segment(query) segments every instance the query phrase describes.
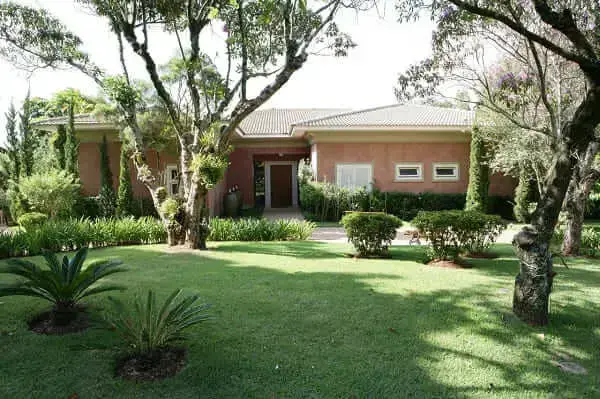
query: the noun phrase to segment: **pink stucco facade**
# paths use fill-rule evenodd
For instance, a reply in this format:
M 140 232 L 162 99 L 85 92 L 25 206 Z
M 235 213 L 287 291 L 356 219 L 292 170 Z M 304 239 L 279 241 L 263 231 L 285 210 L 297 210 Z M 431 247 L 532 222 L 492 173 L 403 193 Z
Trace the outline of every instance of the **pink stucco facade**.
M 244 146 L 237 146 L 230 156 L 230 166 L 226 174 L 225 181 L 225 188 L 228 189 L 237 185 L 241 191 L 244 204 L 250 206 L 254 206 L 254 161 L 296 161 L 309 156 L 309 146 L 295 143 L 291 146 L 286 146 L 284 141 L 280 146 L 248 147 Z
M 468 142 L 452 143 L 437 143 L 427 142 L 425 143 L 321 143 L 313 144 L 312 153 L 316 152 L 317 166 L 317 177 L 319 181 L 336 182 L 336 165 L 346 163 L 370 163 L 372 166 L 374 187 L 382 191 L 393 191 L 419 193 L 423 192 L 444 193 L 465 193 L 468 186 L 468 177 L 470 146 Z M 421 164 L 423 169 L 423 177 L 421 181 L 408 182 L 404 181 L 395 181 L 395 165 L 400 163 L 411 164 Z M 459 163 L 459 176 L 457 181 L 433 181 L 433 163 Z M 495 195 L 512 195 L 514 187 L 514 182 L 511 178 L 499 175 L 495 175 L 491 177 L 490 194 Z

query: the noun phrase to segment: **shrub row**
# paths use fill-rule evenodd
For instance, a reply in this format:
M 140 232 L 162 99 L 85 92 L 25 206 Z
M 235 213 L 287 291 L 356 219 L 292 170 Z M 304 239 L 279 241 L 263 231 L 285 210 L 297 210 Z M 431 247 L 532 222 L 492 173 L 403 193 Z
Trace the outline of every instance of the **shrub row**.
M 0 233 L 0 258 L 40 255 L 44 249 L 55 252 L 75 250 L 87 246 L 99 247 L 127 245 L 152 244 L 166 242 L 166 233 L 160 221 L 150 217 L 137 219 L 132 218 L 118 219 L 100 219 L 93 221 L 89 219 L 78 219 L 50 221 L 36 228 L 24 231 L 8 232 Z
M 210 233 L 208 237 L 208 241 L 282 241 L 305 240 L 309 238 L 316 227 L 314 223 L 310 222 L 294 220 L 281 220 L 255 219 L 251 218 L 245 219 L 223 219 L 215 218 L 210 220 Z
M 399 192 L 383 192 L 376 190 L 369 192 L 363 189 L 359 190 L 350 190 L 338 187 L 330 183 L 303 181 L 300 187 L 300 198 L 301 206 L 307 218 L 318 221 L 339 221 L 345 212 L 350 211 L 375 212 L 383 212 L 394 215 L 404 220 L 411 220 L 421 211 L 459 210 L 465 208 L 466 194 L 411 193 Z M 499 215 L 506 219 L 512 219 L 513 205 L 508 197 L 490 196 L 489 201 L 488 212 Z
M 79 197 L 77 200 L 73 209 L 73 214 L 78 217 L 83 217 L 93 219 L 101 218 L 100 204 L 99 203 L 98 197 Z M 134 199 L 133 198 L 131 210 L 133 212 L 133 216 L 137 218 L 146 217 L 158 217 L 154 204 L 151 198 L 142 197 Z
M 484 253 L 507 226 L 500 216 L 484 214 L 476 211 L 440 211 L 438 212 L 421 212 L 413 219 L 412 223 L 419 231 L 422 236 L 429 241 L 430 258 L 437 260 L 454 260 L 462 253 L 479 254 Z

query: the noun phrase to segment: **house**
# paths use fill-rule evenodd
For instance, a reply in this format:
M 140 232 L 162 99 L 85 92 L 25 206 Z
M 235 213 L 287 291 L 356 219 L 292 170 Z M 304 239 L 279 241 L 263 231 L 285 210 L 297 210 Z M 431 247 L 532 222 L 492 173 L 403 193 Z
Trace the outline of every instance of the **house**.
M 330 109 L 267 109 L 255 111 L 243 121 L 232 140 L 234 150 L 230 156 L 230 165 L 223 180 L 210 194 L 208 202 L 213 214 L 219 214 L 222 206 L 223 196 L 230 187 L 239 187 L 245 205 L 269 208 L 297 207 L 299 198 L 297 178 L 299 160 L 309 159 L 315 178 L 349 188 L 374 186 L 383 191 L 451 193 L 462 193 L 467 191 L 471 128 L 474 120 L 474 113 L 470 111 L 419 105 L 392 105 L 360 110 Z M 110 164 L 117 185 L 120 145 L 118 132 L 115 126 L 97 119 L 90 115 L 80 115 L 75 118 L 75 126 L 80 141 L 79 168 L 84 192 L 88 195 L 97 195 L 100 184 L 99 161 L 99 144 L 105 135 L 109 143 Z M 146 154 L 151 168 L 159 172 L 170 194 L 178 192 L 178 167 L 176 154 L 151 150 Z M 495 174 L 491 178 L 490 193 L 494 195 L 511 195 L 514 188 L 513 178 Z M 38 128 L 53 131 L 58 125 L 66 123 L 66 118 L 51 118 L 38 123 Z M 134 196 L 148 196 L 147 190 L 136 179 L 133 167 Z

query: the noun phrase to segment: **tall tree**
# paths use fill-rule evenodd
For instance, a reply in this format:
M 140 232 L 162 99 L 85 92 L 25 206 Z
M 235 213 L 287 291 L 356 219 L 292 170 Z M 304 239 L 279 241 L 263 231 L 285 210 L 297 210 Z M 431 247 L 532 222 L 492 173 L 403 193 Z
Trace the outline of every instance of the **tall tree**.
M 104 136 L 99 148 L 100 152 L 100 187 L 98 197 L 100 212 L 102 217 L 110 218 L 115 216 L 116 200 L 113 183 L 113 177 L 110 165 L 109 151 L 106 136 Z
M 426 10 L 437 22 L 437 30 L 434 36 L 434 58 L 411 68 L 403 80 L 401 89 L 412 87 L 418 90 L 439 83 L 459 67 L 458 63 L 465 62 L 463 46 L 460 42 L 472 36 L 494 36 L 501 47 L 510 42 L 504 32 L 510 32 L 526 45 L 526 56 L 530 57 L 535 68 L 533 77 L 540 81 L 539 105 L 546 109 L 551 128 L 531 126 L 542 135 L 554 137 L 552 162 L 543 182 L 544 189 L 532 220 L 533 227 L 524 228 L 513 240 L 522 265 L 515 281 L 513 310 L 518 317 L 531 324 L 544 324 L 548 322 L 549 299 L 555 274 L 550 249 L 550 242 L 575 168 L 595 138 L 595 129 L 600 122 L 600 60 L 600 36 L 596 34 L 600 22 L 600 3 L 591 1 L 583 2 L 536 0 L 443 0 L 439 1 L 413 0 L 398 0 L 397 6 L 402 18 L 413 19 Z M 546 71 L 540 61 L 540 55 L 548 55 L 575 66 L 584 77 L 584 95 L 573 107 L 573 112 L 565 118 L 558 116 L 549 100 L 552 96 L 546 81 Z M 526 87 L 528 76 L 518 85 L 517 89 Z M 439 63 L 446 53 L 449 63 Z
M 485 143 L 477 127 L 473 127 L 470 148 L 469 181 L 467 192 L 465 209 L 483 212 L 487 212 L 488 202 L 488 195 L 490 179 L 489 178 L 490 174 L 489 167 L 485 158 L 485 152 L 486 148 Z
M 37 143 L 36 134 L 31 124 L 31 116 L 30 97 L 29 91 L 23 103 L 22 109 L 19 115 L 19 127 L 22 171 L 25 176 L 31 176 L 33 172 L 34 162 L 34 153 Z
M 5 114 L 6 120 L 6 130 L 7 146 L 6 150 L 9 159 L 8 172 L 9 175 L 14 181 L 18 181 L 21 171 L 21 145 L 17 128 L 17 113 L 13 103 L 11 103 L 8 110 Z
M 120 167 L 119 182 L 116 205 L 116 215 L 119 217 L 125 217 L 133 215 L 133 194 L 129 164 L 130 160 L 130 153 L 126 140 L 122 141 L 120 156 Z
M 53 136 L 51 142 L 52 148 L 53 148 L 57 164 L 59 169 L 66 170 L 66 154 L 65 150 L 66 140 L 66 129 L 64 125 L 59 125 L 56 132 Z
M 68 121 L 66 126 L 64 150 L 65 162 L 65 170 L 77 178 L 79 175 L 78 156 L 79 154 L 79 142 L 76 134 L 74 118 L 75 112 L 74 104 L 73 102 L 68 105 Z
M 153 88 L 163 107 L 179 144 L 183 223 L 180 230 L 185 232 L 185 241 L 191 248 L 206 248 L 205 242 L 208 231 L 206 200 L 208 191 L 221 180 L 226 167 L 231 138 L 242 120 L 272 97 L 305 63 L 311 51 L 311 45 L 316 42 L 321 49 L 328 48 L 336 55 L 345 55 L 354 44 L 349 37 L 338 29 L 333 18 L 344 5 L 341 0 L 329 0 L 322 4 L 304 1 L 262 0 L 225 1 L 217 0 L 176 0 L 165 2 L 142 0 L 81 0 L 93 13 L 108 20 L 117 40 L 123 75 L 112 79 L 102 79 L 101 72 L 80 49 L 81 40 L 69 32 L 62 24 L 44 11 L 10 3 L 0 5 L 0 23 L 8 28 L 0 31 L 5 47 L 4 55 L 13 61 L 22 64 L 61 66 L 67 64 L 83 71 L 96 80 L 119 106 L 124 121 L 133 133 L 135 151 L 133 156 L 139 179 L 148 189 L 166 227 L 173 222 L 160 209 L 168 194 L 159 177 L 147 164 L 144 154 L 144 136 L 138 122 L 139 96 L 130 77 L 124 47 L 128 46 L 144 65 Z M 161 76 L 152 48 L 163 43 L 152 42 L 149 32 L 152 27 L 169 32 L 173 47 L 180 50 L 176 74 L 169 77 Z M 213 30 L 216 25 L 222 29 L 221 56 L 218 63 L 201 46 L 200 37 L 205 32 Z M 363 3 L 359 1 L 348 5 L 358 9 Z M 261 89 L 255 91 L 251 82 Z

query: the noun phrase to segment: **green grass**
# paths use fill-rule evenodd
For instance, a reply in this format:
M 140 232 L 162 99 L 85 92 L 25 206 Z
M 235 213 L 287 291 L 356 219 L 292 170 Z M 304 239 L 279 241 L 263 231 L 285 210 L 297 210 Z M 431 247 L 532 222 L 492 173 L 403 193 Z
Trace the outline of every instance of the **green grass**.
M 81 398 L 400 398 L 491 397 L 495 398 L 600 397 L 600 267 L 597 261 L 583 260 L 572 261 L 569 269 L 558 267 L 551 309 L 551 326 L 533 329 L 511 317 L 512 287 L 517 266 L 509 246 L 495 247 L 502 255 L 498 259 L 473 261 L 474 269 L 460 270 L 429 267 L 418 262 L 423 256 L 422 248 L 393 247 L 393 260 L 356 260 L 343 256 L 352 249 L 345 244 L 287 243 L 222 243 L 214 250 L 202 253 L 172 253 L 164 246 L 123 247 L 90 251 L 90 258 L 121 258 L 131 271 L 113 277 L 131 288 L 120 295 L 126 298 L 152 287 L 162 299 L 176 287 L 199 292 L 212 306 L 213 320 L 189 330 L 188 365 L 178 376 L 156 383 L 133 383 L 113 378 L 114 360 L 119 352 L 119 342 L 111 331 L 92 329 L 83 333 L 59 337 L 38 336 L 28 331 L 24 320 L 45 308 L 44 302 L 26 298 L 0 298 L 0 398 L 66 398 L 76 392 Z M 550 363 L 558 351 L 567 353 L 589 371 L 587 376 L 565 374 Z M 108 304 L 104 295 L 89 300 L 99 308 Z

